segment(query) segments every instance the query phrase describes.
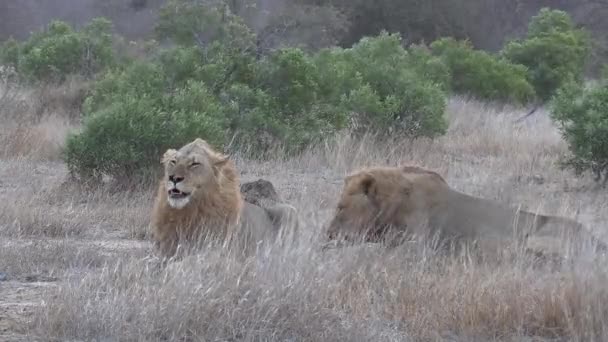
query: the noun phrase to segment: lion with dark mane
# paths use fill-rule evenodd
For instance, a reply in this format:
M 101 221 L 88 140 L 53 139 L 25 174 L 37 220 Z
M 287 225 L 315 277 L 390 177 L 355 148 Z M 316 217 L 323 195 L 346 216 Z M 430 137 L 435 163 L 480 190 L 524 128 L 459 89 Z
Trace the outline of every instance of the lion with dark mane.
M 468 195 L 452 189 L 438 173 L 415 166 L 403 166 L 399 167 L 377 167 L 360 170 L 346 177 L 343 190 L 334 216 L 327 229 L 329 240 L 336 240 L 397 243 L 412 233 L 437 237 L 442 241 L 472 241 L 480 239 L 491 239 L 502 241 L 516 237 L 524 241 L 529 236 L 546 227 L 552 231 L 557 228 L 564 228 L 571 236 L 582 235 L 589 238 L 605 250 L 607 246 L 591 236 L 578 221 L 563 217 L 537 214 L 504 205 L 497 202 Z
M 198 138 L 179 149 L 168 149 L 160 160 L 164 167 L 164 176 L 160 182 L 153 210 L 151 223 L 155 244 L 163 256 L 170 257 L 174 255 L 178 245 L 195 243 L 205 240 L 217 241 L 237 249 L 237 253 L 248 254 L 255 249 L 259 242 L 272 241 L 278 237 L 287 224 L 292 224 L 292 229 L 297 229 L 297 212 L 292 206 L 281 203 L 274 203 L 264 207 L 247 202 L 242 198 L 238 173 L 234 164 L 228 157 L 213 150 L 208 143 Z

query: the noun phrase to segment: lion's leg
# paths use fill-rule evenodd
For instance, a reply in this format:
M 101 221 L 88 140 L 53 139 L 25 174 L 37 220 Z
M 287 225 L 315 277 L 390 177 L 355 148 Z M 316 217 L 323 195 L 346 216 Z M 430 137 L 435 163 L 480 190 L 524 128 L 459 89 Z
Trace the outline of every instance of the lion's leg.
M 292 243 L 295 241 L 299 232 L 299 223 L 297 210 L 291 205 L 281 203 L 272 205 L 265 208 L 273 224 L 275 231 L 280 238 L 285 241 L 289 238 L 289 234 L 292 234 L 290 239 Z
M 170 233 L 165 233 L 157 237 L 155 243 L 155 247 L 163 257 L 169 258 L 175 255 L 179 241 L 178 240 L 178 236 L 176 232 Z

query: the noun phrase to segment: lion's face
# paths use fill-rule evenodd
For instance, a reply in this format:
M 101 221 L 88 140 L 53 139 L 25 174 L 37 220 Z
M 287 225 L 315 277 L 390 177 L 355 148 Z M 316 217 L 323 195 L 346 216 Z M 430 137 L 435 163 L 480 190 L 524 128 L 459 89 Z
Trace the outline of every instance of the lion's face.
M 400 195 L 406 195 L 405 191 L 409 188 L 409 183 L 395 182 L 373 173 L 362 171 L 346 177 L 343 191 L 334 216 L 328 228 L 327 233 L 330 240 L 340 238 L 350 241 L 363 238 L 367 241 L 374 241 L 378 235 L 382 233 L 387 225 L 391 224 L 389 216 L 393 214 L 395 208 L 401 205 Z
M 362 193 L 350 193 L 343 194 L 338 204 L 333 218 L 327 230 L 328 238 L 331 240 L 342 238 L 348 241 L 352 241 L 360 237 L 363 232 L 370 229 L 373 229 L 378 212 L 368 196 Z
M 363 239 L 369 242 L 382 240 L 389 231 L 403 231 L 407 228 L 414 213 L 426 205 L 425 193 L 424 187 L 414 185 L 423 178 L 433 179 L 433 183 L 442 181 L 441 177 L 435 180 L 436 174 L 422 171 L 397 168 L 386 167 L 363 170 L 346 177 L 344 187 L 335 214 L 327 229 L 327 233 L 330 240 L 341 238 L 347 240 Z
M 228 161 L 227 157 L 218 155 L 211 151 L 207 143 L 200 139 L 198 139 L 178 150 L 170 149 L 166 151 L 162 159 L 164 166 L 164 177 L 168 203 L 172 208 L 181 209 L 185 207 L 191 203 L 193 198 L 204 192 L 206 187 L 215 182 L 220 167 Z

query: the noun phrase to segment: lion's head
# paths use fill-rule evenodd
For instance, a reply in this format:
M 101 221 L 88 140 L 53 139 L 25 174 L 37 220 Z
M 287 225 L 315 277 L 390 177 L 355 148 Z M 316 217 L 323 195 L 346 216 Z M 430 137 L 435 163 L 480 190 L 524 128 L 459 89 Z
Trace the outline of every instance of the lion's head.
M 443 188 L 447 186 L 443 178 L 436 173 L 414 166 L 404 166 L 399 168 L 387 167 L 381 167 L 357 171 L 345 178 L 343 190 L 334 215 L 326 232 L 330 240 L 341 238 L 348 240 L 362 239 L 369 242 L 375 242 L 385 237 L 391 228 L 403 229 L 407 227 L 407 219 L 413 217 L 413 213 L 433 203 L 433 198 L 428 196 L 428 188 L 436 187 Z
M 196 199 L 202 195 L 211 183 L 217 182 L 218 176 L 221 176 L 221 169 L 228 161 L 228 157 L 213 151 L 210 147 L 204 140 L 197 138 L 196 140 L 184 146 L 178 150 L 172 149 L 167 150 L 163 156 L 161 161 L 164 166 L 164 177 L 168 203 L 172 208 L 181 209 L 187 206 L 191 203 L 197 203 Z
M 172 255 L 175 251 L 178 241 L 196 239 L 202 231 L 206 236 L 227 236 L 240 219 L 240 214 L 243 203 L 240 193 L 238 173 L 234 164 L 228 157 L 215 151 L 203 139 L 197 139 L 176 150 L 171 148 L 165 152 L 161 159 L 164 169 L 164 175 L 158 186 L 158 190 L 152 214 L 153 236 L 164 255 Z

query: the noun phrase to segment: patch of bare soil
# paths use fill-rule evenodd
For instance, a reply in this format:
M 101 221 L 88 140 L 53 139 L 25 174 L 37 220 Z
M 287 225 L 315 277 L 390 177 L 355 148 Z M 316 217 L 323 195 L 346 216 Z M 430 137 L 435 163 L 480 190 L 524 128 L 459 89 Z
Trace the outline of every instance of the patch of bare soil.
M 33 314 L 44 304 L 44 298 L 52 294 L 53 290 L 57 289 L 58 285 L 55 278 L 45 277 L 39 277 L 35 275 L 31 275 L 21 279 L 11 280 L 0 282 L 0 341 L 29 341 L 28 334 L 28 324 L 31 319 Z

